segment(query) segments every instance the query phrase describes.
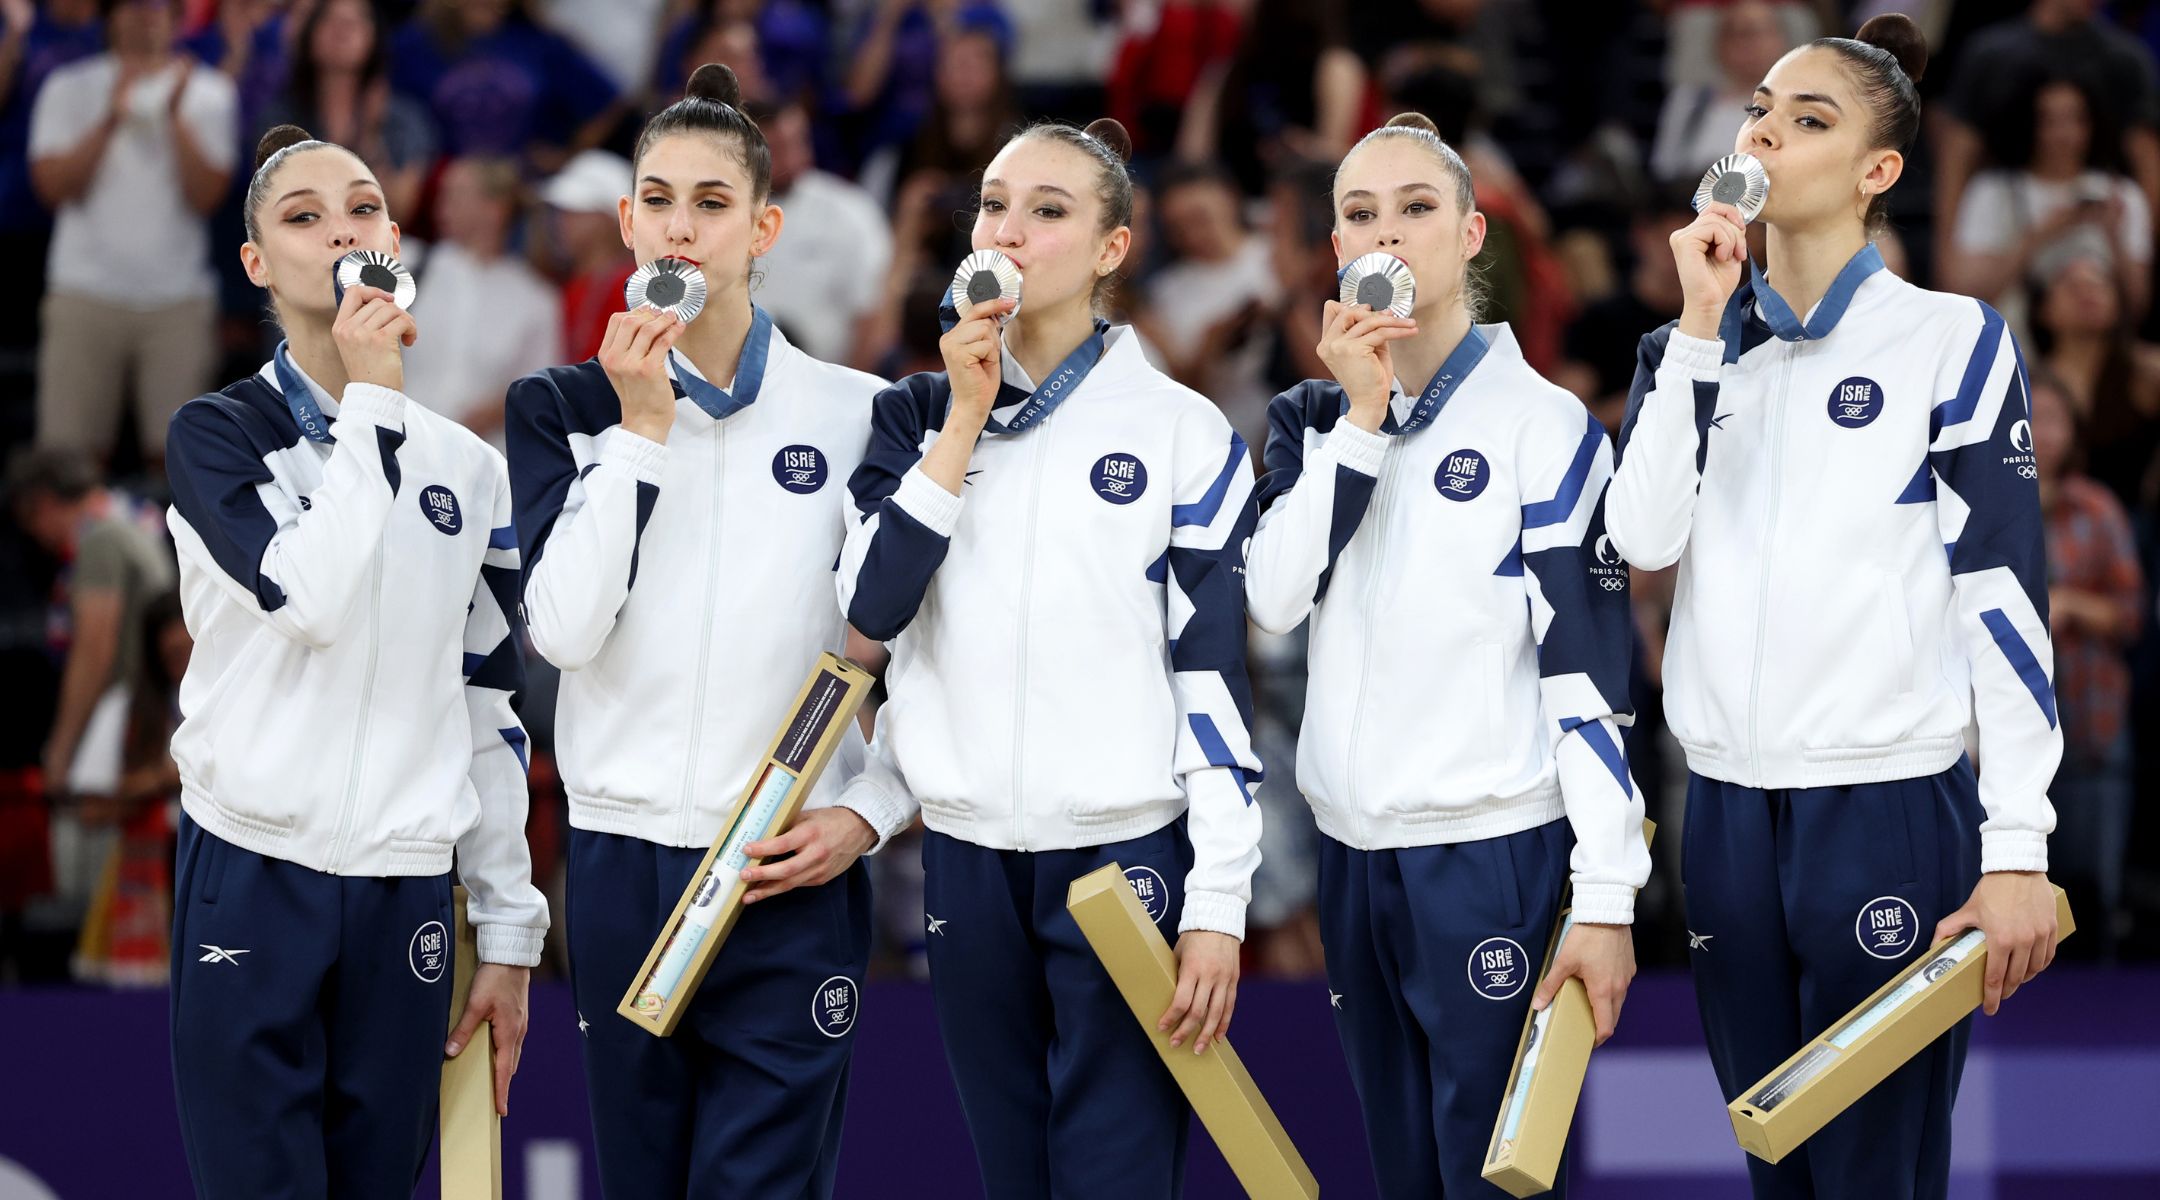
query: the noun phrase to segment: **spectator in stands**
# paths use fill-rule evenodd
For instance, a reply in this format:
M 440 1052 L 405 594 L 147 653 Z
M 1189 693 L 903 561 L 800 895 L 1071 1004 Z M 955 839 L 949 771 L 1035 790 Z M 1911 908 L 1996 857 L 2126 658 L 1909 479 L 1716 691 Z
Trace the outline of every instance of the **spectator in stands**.
M 786 233 L 760 262 L 754 294 L 790 340 L 817 359 L 844 364 L 855 362 L 860 326 L 878 308 L 892 254 L 892 232 L 885 212 L 863 187 L 815 167 L 809 112 L 798 99 L 776 109 L 752 104 L 747 111 L 766 134 L 771 156 L 771 200 L 785 213 Z
M 1273 168 L 1294 158 L 1338 160 L 1365 122 L 1367 71 L 1350 45 L 1340 10 L 1328 0 L 1255 0 L 1236 51 L 1227 63 L 1204 74 L 1188 101 L 1177 147 L 1178 156 L 1188 161 L 1225 162 L 1247 195 L 1262 192 Z
M 417 212 L 421 188 L 434 159 L 438 140 L 428 109 L 417 100 L 390 90 L 387 47 L 370 0 L 322 0 L 308 14 L 298 27 L 290 76 L 283 94 L 264 109 L 262 127 L 292 124 L 319 131 L 323 138 L 350 147 L 377 173 L 391 212 Z
M 1118 7 L 1095 0 L 1001 0 L 1001 6 L 1013 26 L 1011 73 L 1025 108 L 1032 116 L 1083 123 L 1102 110 L 1104 86 L 1115 41 L 1115 19 Z
M 390 44 L 391 86 L 428 106 L 442 134 L 445 151 L 453 156 L 484 155 L 523 157 L 544 168 L 556 167 L 575 151 L 598 145 L 625 111 L 618 90 L 608 76 L 579 49 L 530 15 L 530 0 L 423 0 L 419 13 L 396 32 Z
M 1134 135 L 1137 161 L 1149 161 L 1169 154 L 1176 144 L 1187 105 L 1202 77 L 1225 66 L 1239 45 L 1244 0 L 1164 0 L 1136 9 L 1127 21 L 1110 76 L 1108 101 L 1111 116 L 1121 121 Z
M 40 198 L 58 214 L 50 253 L 38 371 L 38 440 L 45 446 L 77 448 L 101 456 L 113 449 L 123 401 L 132 384 L 136 434 L 148 464 L 161 465 L 166 426 L 173 410 L 206 387 L 214 368 L 216 311 L 206 218 L 227 194 L 236 150 L 236 99 L 231 81 L 174 50 L 176 6 L 171 0 L 104 0 L 109 50 L 54 72 L 40 91 L 32 115 L 29 146 L 31 178 Z
M 630 161 L 610 151 L 594 149 L 581 152 L 543 185 L 539 197 L 554 213 L 551 238 L 568 274 L 561 288 L 563 361 L 581 361 L 598 353 L 610 318 L 624 308 L 624 288 L 636 265 L 621 232 L 620 204 L 630 195 L 633 171 Z
M 2042 283 L 2034 301 L 2034 358 L 2056 378 L 2088 435 L 2084 472 L 2106 486 L 2133 509 L 2150 509 L 2160 497 L 2160 478 L 2154 474 L 2155 456 L 2160 453 L 2160 348 L 2137 340 L 2116 274 L 2091 259 L 2073 259 Z
M 1717 83 L 1675 86 L 1668 92 L 1651 152 L 1650 167 L 1653 178 L 1662 185 L 1688 184 L 1691 188 L 1710 164 L 1730 152 L 1754 90 L 1774 63 L 1793 45 L 1776 5 L 1756 0 L 1742 0 L 1724 7 L 1717 17 L 1716 54 L 1719 76 Z
M 2043 372 L 2032 379 L 2030 431 L 2024 446 L 2035 459 L 2047 529 L 2050 627 L 2055 649 L 2055 689 L 2066 750 L 2049 793 L 2059 819 L 2050 843 L 2053 874 L 2073 890 L 2073 910 L 2108 914 L 2093 923 L 2102 955 L 2113 956 L 2113 914 L 2122 903 L 2124 863 L 2132 816 L 2129 647 L 2140 632 L 2144 588 L 2132 527 L 2120 499 L 2082 470 L 2084 444 L 2070 395 Z
M 2016 133 L 2030 127 L 2026 115 L 2034 110 L 2033 94 L 2049 79 L 2072 79 L 2083 83 L 2094 113 L 2105 113 L 2122 131 L 2117 145 L 2095 145 L 2087 161 L 2123 162 L 2143 193 L 2148 211 L 2160 208 L 2160 89 L 2156 89 L 2154 60 L 2150 50 L 2098 18 L 2096 0 L 2034 0 L 2022 17 L 1988 26 L 1972 37 L 1960 58 L 1931 130 L 1936 173 L 1935 224 L 1941 260 L 1953 258 L 1958 214 L 1966 187 L 1987 161 L 2011 165 L 2023 158 L 2030 140 L 2020 140 Z
M 697 58 L 690 50 L 715 28 L 745 21 L 754 27 L 759 63 L 752 66 L 760 72 L 773 103 L 799 99 L 817 106 L 828 98 L 829 25 L 822 4 L 796 0 L 695 0 L 690 9 L 668 28 L 659 49 L 651 88 L 662 106 L 678 96 L 693 64 L 719 60 Z M 727 63 L 744 79 L 744 63 L 731 59 Z
M 858 162 L 886 147 L 904 145 L 912 139 L 931 111 L 940 50 L 945 42 L 965 30 L 988 32 L 1003 50 L 1011 45 L 1012 27 L 998 6 L 990 0 L 874 0 L 874 8 L 864 19 L 846 69 L 844 88 L 847 104 L 859 115 L 862 123 Z
M 1630 222 L 1629 246 L 1631 261 L 1624 287 L 1585 308 L 1566 328 L 1562 365 L 1552 378 L 1578 395 L 1613 435 L 1618 434 L 1637 364 L 1637 348 L 1644 330 L 1656 328 L 1680 308 L 1683 296 L 1668 242 L 1672 233 L 1694 221 L 1693 210 L 1678 191 L 1662 194 L 1664 202 L 1639 209 Z
M 436 226 L 443 237 L 431 247 L 421 268 L 427 282 L 414 305 L 414 315 L 430 333 L 404 352 L 404 373 L 410 394 L 499 445 L 507 387 L 518 377 L 560 361 L 561 302 L 556 288 L 508 246 L 522 206 L 522 186 L 516 163 L 506 158 L 471 157 L 455 160 L 445 168 L 435 208 Z
M 2033 108 L 2022 124 L 2024 152 L 2016 161 L 1976 173 L 1961 199 L 1954 238 L 1956 252 L 1940 264 L 1945 285 L 1991 302 L 2016 326 L 2024 324 L 2023 283 L 2053 275 L 2072 258 L 2092 259 L 2114 273 L 2133 321 L 2144 313 L 2149 293 L 2152 252 L 2152 214 L 2143 192 L 2126 176 L 2106 168 L 2121 140 L 2113 123 L 2085 87 L 2072 79 L 2058 78 L 2041 85 L 2032 95 Z
M 262 111 L 282 91 L 291 68 L 292 20 L 305 12 L 289 0 L 216 0 L 215 20 L 206 21 L 182 43 L 182 49 L 226 76 L 235 85 L 242 126 L 250 130 L 260 127 Z M 182 24 L 193 25 L 185 16 Z
M 32 103 L 47 78 L 60 67 L 97 53 L 104 47 L 96 0 L 54 0 L 38 5 L 29 0 L 7 0 L 0 4 L 0 260 L 12 264 L 13 282 L 0 295 L 0 343 L 14 360 L 30 361 L 37 343 L 38 307 L 45 290 L 45 270 L 53 219 L 32 186 L 28 150 Z M 30 386 L 18 388 L 25 401 L 20 418 L 9 412 L 0 430 L 0 443 L 31 432 Z
M 1218 164 L 1181 165 L 1165 172 L 1156 187 L 1160 228 L 1172 259 L 1147 280 L 1140 306 L 1139 329 L 1164 356 L 1172 377 L 1216 401 L 1249 445 L 1265 445 L 1268 403 L 1276 393 L 1265 376 L 1268 342 L 1254 334 L 1278 295 L 1269 239 L 1246 230 L 1235 180 Z

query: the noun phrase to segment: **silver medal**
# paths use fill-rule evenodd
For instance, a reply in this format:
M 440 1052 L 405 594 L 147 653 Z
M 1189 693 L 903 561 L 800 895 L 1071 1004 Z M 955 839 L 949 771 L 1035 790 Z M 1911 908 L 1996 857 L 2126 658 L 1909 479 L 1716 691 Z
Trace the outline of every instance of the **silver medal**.
M 1376 312 L 1386 310 L 1401 318 L 1409 318 L 1415 306 L 1416 288 L 1414 277 L 1407 264 L 1397 256 L 1383 252 L 1372 252 L 1359 257 L 1340 270 L 1338 276 L 1340 301 L 1344 304 L 1364 304 Z
M 707 300 L 707 284 L 701 269 L 689 260 L 665 256 L 646 263 L 630 275 L 625 288 L 625 303 L 630 311 L 649 306 L 670 313 L 685 323 L 694 322 Z
M 356 286 L 368 286 L 390 293 L 395 304 L 401 309 L 410 310 L 416 296 L 416 282 L 410 270 L 396 258 L 380 252 L 363 250 L 349 253 L 339 260 L 333 270 L 335 301 L 341 305 L 346 290 Z
M 1002 297 L 1014 301 L 1014 308 L 1000 319 L 1008 319 L 1018 311 L 1022 286 L 1022 278 L 1017 264 L 1002 252 L 992 249 L 975 251 L 966 257 L 955 272 L 950 291 L 954 311 L 965 320 L 978 305 L 993 303 Z
M 1712 165 L 1703 177 L 1694 195 L 1693 206 L 1699 212 L 1712 202 L 1727 204 L 1736 209 L 1744 223 L 1753 221 L 1759 216 L 1767 200 L 1769 181 L 1763 165 L 1753 155 L 1736 153 L 1722 158 Z

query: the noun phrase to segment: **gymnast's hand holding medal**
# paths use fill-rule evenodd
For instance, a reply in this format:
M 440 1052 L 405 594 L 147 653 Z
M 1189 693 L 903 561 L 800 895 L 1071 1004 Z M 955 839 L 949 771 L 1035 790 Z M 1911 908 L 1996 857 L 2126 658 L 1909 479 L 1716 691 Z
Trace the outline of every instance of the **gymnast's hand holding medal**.
M 1339 270 L 1339 298 L 1326 302 L 1316 351 L 1347 395 L 1351 407 L 1344 418 L 1370 432 L 1380 432 L 1397 379 L 1388 344 L 1416 334 L 1416 282 L 1408 265 L 1394 254 L 1371 252 L 1357 258 Z
M 941 337 L 940 348 L 952 387 L 951 407 L 954 415 L 977 425 L 985 423 L 996 401 L 1002 380 L 1001 339 L 1003 325 L 1021 306 L 1022 277 L 1018 264 L 1001 251 L 986 249 L 972 252 L 957 269 L 948 298 L 957 322 Z
M 1670 241 L 1685 297 L 1679 332 L 1705 340 L 1716 340 L 1726 302 L 1738 286 L 1749 253 L 1744 226 L 1761 214 L 1769 195 L 1770 182 L 1762 162 L 1749 154 L 1732 154 L 1720 160 L 1707 171 L 1693 199 L 1699 218 L 1672 235 Z
M 403 392 L 402 349 L 417 342 L 417 326 L 408 310 L 416 294 L 413 276 L 396 258 L 378 251 L 355 251 L 344 256 L 332 267 L 332 282 L 337 311 L 331 333 L 349 379 Z
M 631 276 L 625 288 L 626 311 L 611 317 L 597 357 L 621 404 L 623 428 L 651 441 L 664 443 L 674 420 L 676 400 L 668 366 L 670 353 L 678 338 L 703 309 L 708 287 L 700 263 L 681 257 L 661 257 L 641 265 Z

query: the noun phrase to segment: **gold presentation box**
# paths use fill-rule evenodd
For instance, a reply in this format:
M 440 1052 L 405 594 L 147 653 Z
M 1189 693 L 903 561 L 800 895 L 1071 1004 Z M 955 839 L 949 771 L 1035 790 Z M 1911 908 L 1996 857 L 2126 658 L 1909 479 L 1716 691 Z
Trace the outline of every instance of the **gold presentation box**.
M 443 1200 L 502 1200 L 501 1120 L 495 1108 L 494 1063 L 490 1023 L 481 1023 L 460 1055 L 443 1061 L 439 1087 L 440 1191 Z M 453 984 L 447 1031 L 454 1028 L 462 1016 L 478 962 L 476 936 L 467 918 L 467 890 L 459 885 L 453 892 L 454 931 Z
M 1987 955 L 1984 936 L 1976 928 L 1935 944 L 1920 958 L 1727 1107 L 1739 1145 L 1757 1158 L 1776 1163 L 1982 1004 Z M 2073 933 L 2075 927 L 2065 894 L 2056 887 L 2057 941 Z
M 759 768 L 753 773 L 721 834 L 702 861 L 619 1004 L 617 1012 L 658 1037 L 671 1035 L 744 907 L 742 870 L 756 862 L 745 854 L 744 847 L 789 828 L 875 682 L 872 674 L 850 661 L 825 652 L 810 673 Z
M 1217 1038 L 1204 1053 L 1195 1055 L 1189 1047 L 1173 1047 L 1156 1023 L 1175 995 L 1177 968 L 1172 949 L 1131 888 L 1120 865 L 1113 862 L 1075 880 L 1069 887 L 1068 908 L 1138 1021 L 1247 1193 L 1259 1200 L 1316 1200 L 1320 1186 L 1226 1038 Z
M 1543 1194 L 1554 1186 L 1596 1039 L 1594 1015 L 1582 982 L 1572 978 L 1565 982 L 1543 1014 L 1532 1010 L 1526 1016 L 1481 1176 L 1517 1198 Z M 1543 960 L 1539 983 L 1549 971 L 1572 924 L 1572 907 L 1563 907 Z M 1644 821 L 1645 845 L 1654 837 L 1655 823 Z

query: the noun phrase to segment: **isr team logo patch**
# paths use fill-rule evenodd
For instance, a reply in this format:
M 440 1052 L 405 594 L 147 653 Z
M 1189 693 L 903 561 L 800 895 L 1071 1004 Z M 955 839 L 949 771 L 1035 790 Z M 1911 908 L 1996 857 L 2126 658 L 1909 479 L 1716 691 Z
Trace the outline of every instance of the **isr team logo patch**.
M 1143 865 L 1127 868 L 1124 873 L 1126 879 L 1154 923 L 1160 925 L 1166 916 L 1168 908 L 1168 891 L 1162 876 L 1152 868 Z
M 449 947 L 443 922 L 431 920 L 421 925 L 412 937 L 408 950 L 408 964 L 414 975 L 424 983 L 433 984 L 441 979 L 449 963 Z
M 1104 456 L 1095 463 L 1090 475 L 1091 484 L 1098 495 L 1108 502 L 1119 505 L 1129 504 L 1141 496 L 1147 485 L 1147 473 L 1144 466 L 1135 455 L 1124 453 L 1112 453 Z
M 1880 415 L 1884 405 L 1884 395 L 1879 383 L 1864 377 L 1850 377 L 1834 386 L 1829 396 L 1828 415 L 1835 424 L 1845 428 L 1859 428 L 1868 425 Z
M 1527 982 L 1529 964 L 1522 945 L 1506 937 L 1491 937 L 1479 943 L 1470 954 L 1467 964 L 1467 972 L 1471 987 L 1482 997 L 1493 1000 L 1506 1000 L 1518 994 Z
M 1920 935 L 1918 914 L 1913 905 L 1898 896 L 1883 896 L 1869 902 L 1858 913 L 1855 926 L 1856 938 L 1867 953 L 1881 959 L 1894 959 L 1902 957 L 1914 948 Z
M 845 1036 L 852 1028 L 859 1008 L 859 991 L 854 981 L 847 977 L 835 975 L 820 984 L 813 998 L 813 1020 L 819 1032 L 827 1037 L 836 1039 Z
M 1458 502 L 1466 502 L 1475 498 L 1485 489 L 1491 473 L 1486 458 L 1481 452 L 1467 448 L 1450 452 L 1444 457 L 1435 477 L 1435 486 L 1442 496 Z
M 806 495 L 819 491 L 828 479 L 829 469 L 825 458 L 817 448 L 806 445 L 790 445 L 780 450 L 773 459 L 772 472 L 775 479 L 785 490 L 793 494 Z
M 446 535 L 455 535 L 462 530 L 462 515 L 455 495 L 446 487 L 439 485 L 430 485 L 419 492 L 419 503 L 423 512 L 435 528 Z

